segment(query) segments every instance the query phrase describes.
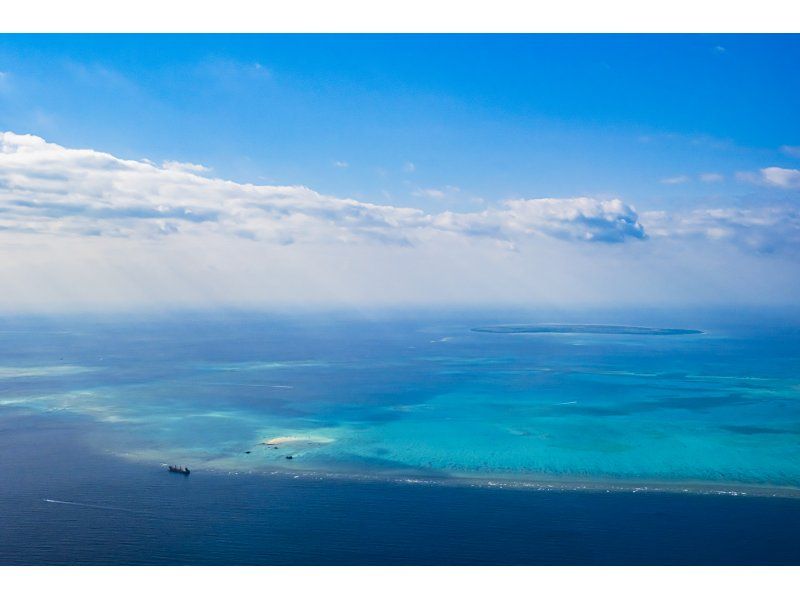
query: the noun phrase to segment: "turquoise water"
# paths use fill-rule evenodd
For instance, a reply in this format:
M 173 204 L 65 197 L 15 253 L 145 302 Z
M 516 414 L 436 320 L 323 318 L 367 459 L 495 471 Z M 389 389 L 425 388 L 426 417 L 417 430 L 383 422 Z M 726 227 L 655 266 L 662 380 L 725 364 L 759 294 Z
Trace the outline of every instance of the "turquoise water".
M 80 439 L 91 452 L 134 462 L 186 464 L 196 471 L 330 473 L 421 480 L 472 480 L 558 484 L 622 484 L 734 489 L 750 486 L 800 491 L 800 329 L 789 320 L 684 317 L 678 323 L 662 316 L 607 320 L 559 320 L 571 323 L 698 329 L 703 334 L 665 335 L 590 333 L 490 334 L 472 329 L 507 323 L 532 325 L 553 319 L 474 314 L 457 317 L 383 317 L 370 320 L 344 317 L 239 315 L 228 317 L 208 315 L 149 318 L 5 319 L 0 327 L 0 414 L 27 411 L 53 419 L 79 417 L 94 423 Z

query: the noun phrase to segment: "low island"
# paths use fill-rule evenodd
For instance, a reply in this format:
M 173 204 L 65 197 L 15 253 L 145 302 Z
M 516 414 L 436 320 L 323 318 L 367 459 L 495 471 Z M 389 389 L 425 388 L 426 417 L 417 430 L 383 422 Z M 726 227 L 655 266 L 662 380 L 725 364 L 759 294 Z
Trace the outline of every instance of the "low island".
M 472 332 L 516 334 L 551 333 L 598 334 L 652 335 L 679 335 L 702 334 L 702 330 L 669 328 L 658 328 L 631 326 L 580 324 L 534 324 L 532 325 L 498 325 L 472 328 Z

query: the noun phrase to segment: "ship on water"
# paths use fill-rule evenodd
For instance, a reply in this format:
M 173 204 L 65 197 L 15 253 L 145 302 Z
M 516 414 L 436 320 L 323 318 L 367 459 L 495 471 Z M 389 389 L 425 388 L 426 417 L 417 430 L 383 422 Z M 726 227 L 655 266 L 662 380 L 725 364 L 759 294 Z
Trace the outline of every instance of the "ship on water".
M 172 473 L 176 473 L 189 476 L 190 472 L 190 468 L 184 466 L 168 465 L 168 471 Z

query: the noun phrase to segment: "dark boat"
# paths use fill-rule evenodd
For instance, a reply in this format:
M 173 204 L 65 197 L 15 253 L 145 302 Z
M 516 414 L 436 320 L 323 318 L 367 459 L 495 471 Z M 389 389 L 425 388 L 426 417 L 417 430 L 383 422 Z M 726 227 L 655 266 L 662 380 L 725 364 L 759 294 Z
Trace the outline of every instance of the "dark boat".
M 191 470 L 187 467 L 183 466 L 168 465 L 168 471 L 172 473 L 176 473 L 184 475 L 189 475 Z

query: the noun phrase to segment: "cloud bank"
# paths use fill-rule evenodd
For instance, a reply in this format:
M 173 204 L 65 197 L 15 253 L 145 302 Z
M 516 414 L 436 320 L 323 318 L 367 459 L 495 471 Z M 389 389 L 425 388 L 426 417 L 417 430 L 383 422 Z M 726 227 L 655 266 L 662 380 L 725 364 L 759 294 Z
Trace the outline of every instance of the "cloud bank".
M 324 195 L 306 187 L 245 184 L 213 177 L 212 170 L 198 164 L 121 159 L 92 149 L 68 149 L 34 136 L 4 133 L 0 135 L 0 310 L 127 309 L 143 307 L 230 306 L 265 308 L 277 306 L 488 305 L 607 306 L 720 303 L 789 303 L 800 293 L 800 213 L 795 204 L 709 207 L 686 210 L 640 212 L 622 199 L 572 198 L 511 199 L 474 212 L 427 211 Z M 773 180 L 791 186 L 795 175 L 764 170 Z
M 302 186 L 273 186 L 244 184 L 204 176 L 205 166 L 168 161 L 159 166 L 147 161 L 124 160 L 102 152 L 64 148 L 35 136 L 1 133 L 0 138 L 0 226 L 1 230 L 46 234 L 133 237 L 180 234 L 214 234 L 229 235 L 279 243 L 310 242 L 380 242 L 412 244 L 438 233 L 485 237 L 508 242 L 536 235 L 591 242 L 619 242 L 645 238 L 635 210 L 619 200 L 573 199 L 535 199 L 507 201 L 497 208 L 469 214 L 446 212 L 427 214 L 421 210 L 369 203 L 323 195 Z

